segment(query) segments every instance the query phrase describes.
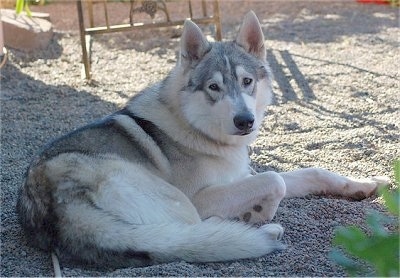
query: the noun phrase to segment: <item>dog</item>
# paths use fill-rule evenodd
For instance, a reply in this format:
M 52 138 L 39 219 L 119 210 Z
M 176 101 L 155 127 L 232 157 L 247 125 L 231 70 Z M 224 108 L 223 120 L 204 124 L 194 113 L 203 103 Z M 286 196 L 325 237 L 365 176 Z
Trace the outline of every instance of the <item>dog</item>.
M 248 145 L 255 140 L 264 117 L 264 112 L 272 97 L 272 73 L 266 61 L 266 49 L 260 24 L 254 12 L 249 12 L 245 17 L 235 40 L 228 42 L 209 42 L 196 24 L 189 20 L 185 21 L 180 44 L 180 54 L 176 65 L 165 79 L 135 95 L 123 109 L 50 142 L 32 161 L 27 171 L 25 181 L 19 192 L 17 210 L 21 224 L 31 243 L 44 250 L 54 251 L 60 256 L 64 255 L 85 264 L 119 267 L 124 266 L 143 266 L 180 260 L 191 262 L 213 262 L 259 257 L 284 247 L 281 241 L 284 230 L 281 225 L 269 223 L 273 218 L 282 199 L 313 194 L 332 194 L 360 199 L 370 196 L 386 181 L 378 177 L 360 180 L 345 177 L 323 169 L 311 168 L 282 173 L 268 172 L 253 175 L 249 165 Z

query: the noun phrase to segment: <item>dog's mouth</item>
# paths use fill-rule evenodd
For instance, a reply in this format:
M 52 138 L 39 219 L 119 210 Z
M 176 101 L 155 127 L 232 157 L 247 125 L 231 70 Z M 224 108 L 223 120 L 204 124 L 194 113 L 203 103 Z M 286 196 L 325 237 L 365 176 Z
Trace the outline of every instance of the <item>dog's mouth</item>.
M 246 130 L 241 130 L 237 131 L 234 135 L 240 136 L 244 136 L 249 134 L 253 132 L 255 130 L 253 129 L 250 129 Z

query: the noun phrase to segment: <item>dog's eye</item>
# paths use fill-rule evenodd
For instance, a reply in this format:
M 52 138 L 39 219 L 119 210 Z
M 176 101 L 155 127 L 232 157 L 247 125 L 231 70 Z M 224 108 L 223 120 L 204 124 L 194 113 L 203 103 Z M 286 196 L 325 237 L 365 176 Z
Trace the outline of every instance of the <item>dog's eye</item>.
M 215 83 L 211 83 L 213 84 L 210 84 L 208 88 L 213 91 L 219 91 L 219 86 Z
M 243 81 L 243 85 L 245 86 L 249 86 L 252 82 L 253 80 L 250 78 L 244 78 Z

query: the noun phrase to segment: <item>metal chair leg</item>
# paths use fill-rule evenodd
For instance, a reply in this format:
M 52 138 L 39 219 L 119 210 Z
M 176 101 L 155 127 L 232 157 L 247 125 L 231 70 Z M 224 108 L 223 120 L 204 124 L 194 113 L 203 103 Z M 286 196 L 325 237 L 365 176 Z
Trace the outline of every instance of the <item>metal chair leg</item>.
M 90 64 L 90 57 L 88 53 L 89 51 L 90 53 L 90 37 L 89 40 L 89 45 L 86 36 L 85 28 L 84 23 L 82 7 L 82 3 L 81 0 L 78 0 L 77 3 L 78 16 L 80 33 L 80 37 L 82 49 L 82 61 L 84 65 L 85 76 L 87 80 L 91 79 Z

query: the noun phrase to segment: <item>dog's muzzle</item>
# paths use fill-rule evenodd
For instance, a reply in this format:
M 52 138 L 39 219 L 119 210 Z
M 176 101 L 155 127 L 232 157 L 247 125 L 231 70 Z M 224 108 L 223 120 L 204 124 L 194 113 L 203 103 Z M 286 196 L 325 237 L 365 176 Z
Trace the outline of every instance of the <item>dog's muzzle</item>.
M 255 121 L 253 114 L 252 114 L 248 112 L 244 112 L 236 115 L 233 120 L 235 126 L 238 130 L 239 131 L 234 134 L 237 135 L 241 135 L 241 136 L 249 134 L 255 129 L 253 129 L 254 119 Z

